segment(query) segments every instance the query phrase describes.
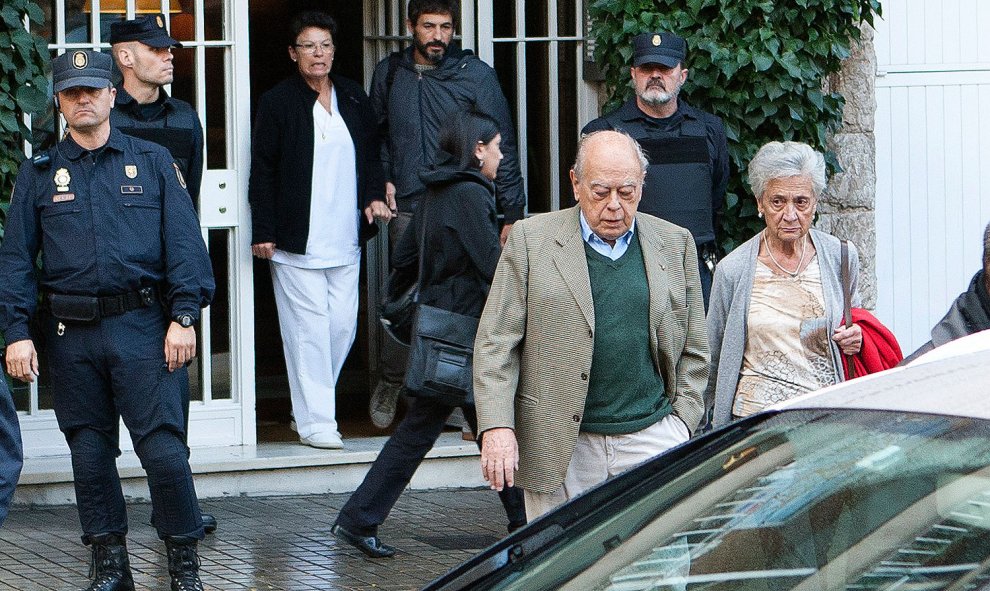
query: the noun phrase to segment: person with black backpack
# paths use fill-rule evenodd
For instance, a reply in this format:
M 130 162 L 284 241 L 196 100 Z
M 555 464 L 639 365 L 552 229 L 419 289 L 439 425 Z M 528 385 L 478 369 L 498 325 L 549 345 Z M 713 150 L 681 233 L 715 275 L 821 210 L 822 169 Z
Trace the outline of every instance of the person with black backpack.
M 382 145 L 382 159 L 386 177 L 386 199 L 398 216 L 389 223 L 389 244 L 392 249 L 404 232 L 426 188 L 419 176 L 421 170 L 432 165 L 438 146 L 439 130 L 443 122 L 459 111 L 475 111 L 492 118 L 501 130 L 503 158 L 495 184 L 495 199 L 504 217 L 500 238 L 503 244 L 511 224 L 524 216 L 526 198 L 519 162 L 516 138 L 509 107 L 493 69 L 470 51 L 459 48 L 453 40 L 459 8 L 457 0 L 410 0 L 407 9 L 407 27 L 412 37 L 412 46 L 386 57 L 375 67 L 371 87 L 371 100 L 377 118 Z M 396 405 L 403 383 L 407 351 L 400 345 L 387 340 L 381 351 L 381 377 L 369 401 L 369 413 L 376 427 L 386 428 L 394 421 Z

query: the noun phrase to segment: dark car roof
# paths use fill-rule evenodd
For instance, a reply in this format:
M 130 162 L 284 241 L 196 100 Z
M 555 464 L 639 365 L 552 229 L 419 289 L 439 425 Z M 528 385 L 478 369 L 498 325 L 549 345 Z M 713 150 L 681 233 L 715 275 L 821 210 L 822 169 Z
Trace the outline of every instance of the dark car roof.
M 946 359 L 908 365 L 847 382 L 798 398 L 774 407 L 781 410 L 823 408 L 839 408 L 900 411 L 971 417 L 990 420 L 990 350 L 983 350 Z

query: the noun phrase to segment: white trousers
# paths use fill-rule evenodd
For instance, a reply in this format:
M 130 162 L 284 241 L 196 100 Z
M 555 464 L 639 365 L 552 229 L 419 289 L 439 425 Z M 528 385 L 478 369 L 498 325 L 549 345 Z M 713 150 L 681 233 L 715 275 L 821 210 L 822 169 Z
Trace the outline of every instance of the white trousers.
M 667 450 L 688 440 L 691 436 L 684 422 L 672 413 L 655 423 L 635 433 L 614 435 L 580 432 L 562 485 L 552 493 L 541 493 L 524 490 L 527 519 L 531 521 L 574 497 L 604 481 L 644 462 Z
M 306 269 L 273 262 L 271 268 L 275 297 L 284 349 L 293 413 L 299 437 L 309 437 L 317 433 L 328 432 L 338 433 L 335 412 L 336 383 L 344 362 L 356 336 L 359 289 L 359 264 L 322 269 Z

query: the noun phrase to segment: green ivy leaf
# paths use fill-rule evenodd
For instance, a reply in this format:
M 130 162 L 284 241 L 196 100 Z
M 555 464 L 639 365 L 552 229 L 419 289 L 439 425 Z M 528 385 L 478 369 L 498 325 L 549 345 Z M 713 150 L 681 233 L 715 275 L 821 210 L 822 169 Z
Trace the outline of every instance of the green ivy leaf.
M 770 55 L 762 54 L 753 54 L 752 62 L 757 72 L 762 72 L 767 70 L 774 64 L 774 59 Z
M 35 86 L 27 85 L 19 87 L 15 94 L 15 98 L 21 109 L 29 113 L 41 113 L 47 108 L 47 92 L 43 91 Z
M 16 115 L 14 111 L 4 110 L 0 112 L 0 129 L 10 132 L 16 132 L 18 129 L 18 123 Z
M 13 5 L 6 3 L 0 10 L 0 17 L 7 26 L 13 29 L 23 26 L 21 21 L 22 15 Z

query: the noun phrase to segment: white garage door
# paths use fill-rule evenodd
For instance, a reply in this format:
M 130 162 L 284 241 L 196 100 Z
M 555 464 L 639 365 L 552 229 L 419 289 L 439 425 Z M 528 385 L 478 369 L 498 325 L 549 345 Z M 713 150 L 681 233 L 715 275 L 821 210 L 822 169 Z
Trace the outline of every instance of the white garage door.
M 928 340 L 931 326 L 939 320 L 981 265 L 983 230 L 990 221 L 990 34 L 990 3 L 985 0 L 884 0 L 883 19 L 877 21 L 876 48 L 878 62 L 876 130 L 877 162 L 877 199 L 876 208 L 878 297 L 876 315 L 893 330 L 906 354 Z

